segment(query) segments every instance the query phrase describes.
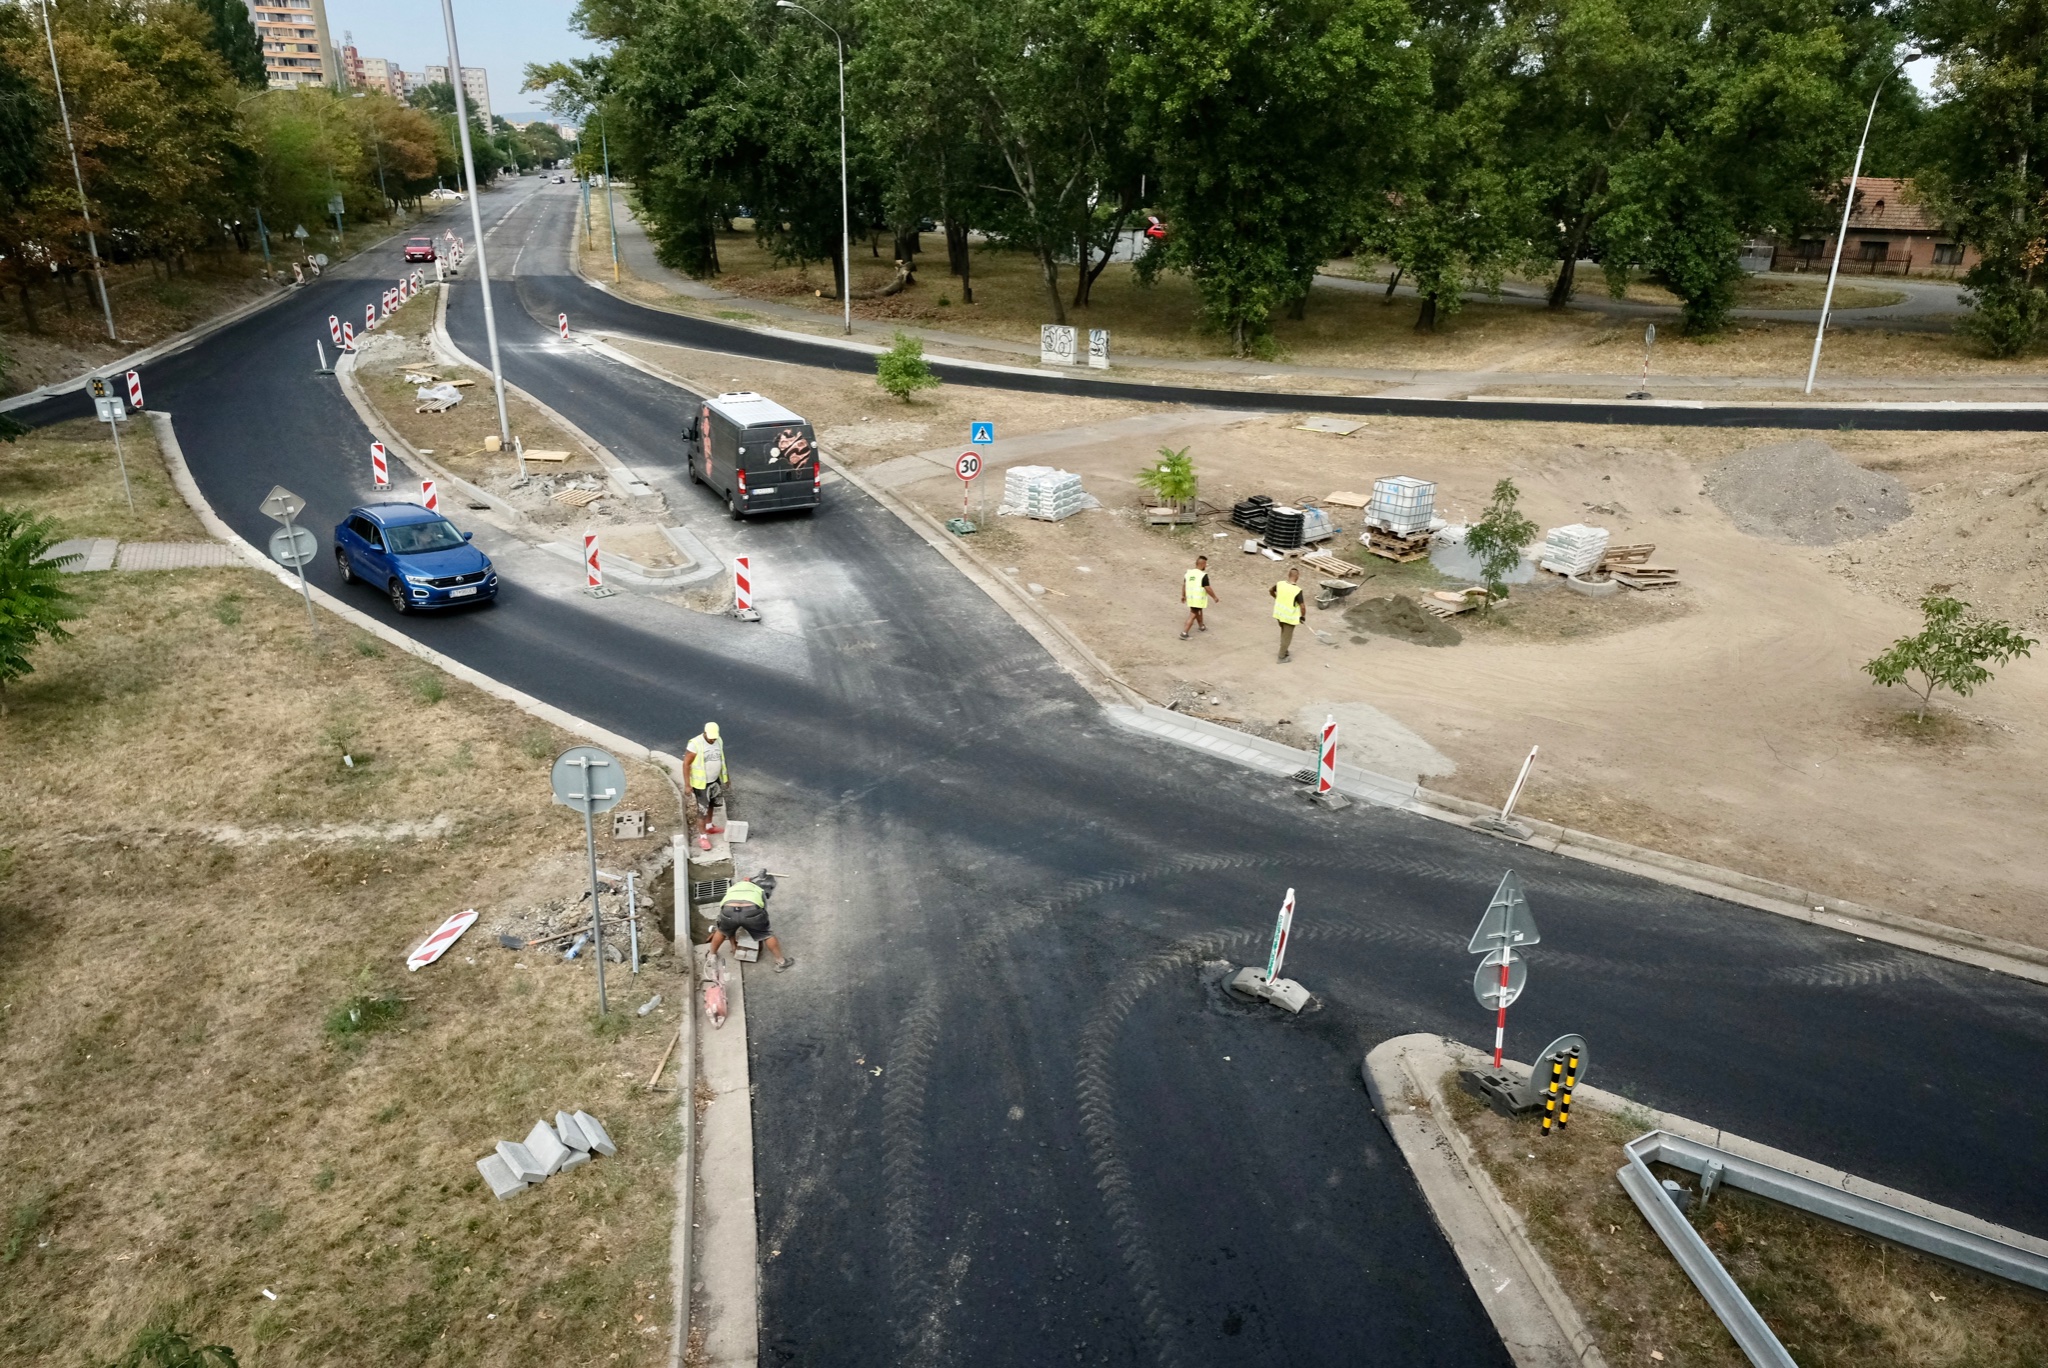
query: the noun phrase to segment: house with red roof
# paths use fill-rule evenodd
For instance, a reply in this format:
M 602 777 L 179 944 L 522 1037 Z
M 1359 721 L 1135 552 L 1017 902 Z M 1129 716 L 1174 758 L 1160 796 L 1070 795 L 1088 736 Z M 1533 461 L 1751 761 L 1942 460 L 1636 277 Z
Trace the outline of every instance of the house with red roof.
M 1912 178 L 1865 177 L 1858 180 L 1842 257 L 1842 276 L 1867 275 L 1959 277 L 1977 263 L 1980 253 L 1943 227 L 1914 194 Z M 1834 256 L 1839 209 L 1838 201 L 1823 230 L 1777 246 L 1773 270 L 1827 272 Z

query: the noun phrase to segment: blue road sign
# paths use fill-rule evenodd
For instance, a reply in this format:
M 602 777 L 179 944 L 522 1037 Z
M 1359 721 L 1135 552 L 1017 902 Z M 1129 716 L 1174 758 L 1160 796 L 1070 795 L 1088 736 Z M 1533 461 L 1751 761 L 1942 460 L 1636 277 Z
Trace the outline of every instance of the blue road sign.
M 970 423 L 970 445 L 992 445 L 994 438 L 994 427 L 992 422 L 985 422 L 978 421 Z

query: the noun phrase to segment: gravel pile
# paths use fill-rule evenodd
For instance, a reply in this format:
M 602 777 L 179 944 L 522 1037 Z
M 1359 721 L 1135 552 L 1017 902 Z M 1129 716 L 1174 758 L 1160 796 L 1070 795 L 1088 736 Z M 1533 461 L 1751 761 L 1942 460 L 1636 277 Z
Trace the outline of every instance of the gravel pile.
M 1743 450 L 1714 467 L 1706 476 L 1707 495 L 1746 533 L 1806 545 L 1831 544 L 1870 535 L 1906 518 L 1912 510 L 1905 489 L 1892 477 L 1857 466 L 1819 439 L 1805 439 Z

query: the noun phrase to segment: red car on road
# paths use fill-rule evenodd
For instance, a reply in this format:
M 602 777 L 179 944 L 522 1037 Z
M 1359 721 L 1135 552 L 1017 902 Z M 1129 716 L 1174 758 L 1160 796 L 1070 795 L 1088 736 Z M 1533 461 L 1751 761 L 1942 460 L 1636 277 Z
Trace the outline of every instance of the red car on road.
M 436 251 L 432 237 L 420 236 L 409 239 L 404 248 L 403 257 L 406 262 L 430 262 L 436 260 Z

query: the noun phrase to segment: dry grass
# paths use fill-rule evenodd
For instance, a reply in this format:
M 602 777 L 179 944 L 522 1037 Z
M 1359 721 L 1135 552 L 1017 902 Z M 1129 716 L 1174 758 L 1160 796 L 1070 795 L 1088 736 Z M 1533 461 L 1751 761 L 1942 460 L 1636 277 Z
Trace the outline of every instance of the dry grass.
M 84 576 L 75 640 L 41 652 L 0 731 L 0 1182 L 1 1338 L 11 1363 L 72 1363 L 117 1353 L 146 1319 L 164 1314 L 255 1364 L 657 1363 L 665 1359 L 672 1176 L 679 1136 L 672 1102 L 641 1092 L 675 1018 L 615 1011 L 632 992 L 685 996 L 665 971 L 613 977 L 613 1027 L 595 1030 L 589 968 L 496 946 L 495 919 L 579 886 L 579 824 L 548 802 L 547 761 L 571 739 L 333 621 L 310 637 L 297 596 L 249 570 Z M 622 1152 L 502 1204 L 483 1189 L 473 1161 L 558 1108 L 583 1106 L 606 1120 Z M 468 906 L 485 916 L 439 964 L 408 976 L 402 958 L 443 917 Z M 667 783 L 634 766 L 630 799 L 666 830 L 678 817 Z M 612 869 L 653 856 L 656 843 L 601 838 L 601 860 Z
M 1613 318 L 1583 308 L 1560 312 L 1472 297 L 1432 335 L 1415 333 L 1416 301 L 1319 285 L 1302 320 L 1277 319 L 1267 360 L 1314 367 L 1634 373 L 1641 361 L 1642 320 Z M 958 279 L 948 274 L 941 236 L 927 233 L 916 284 L 889 299 L 858 298 L 894 279 L 894 265 L 870 245 L 854 244 L 854 314 L 865 321 L 902 323 L 1036 346 L 1039 326 L 1053 318 L 1043 279 L 1033 257 L 992 246 L 976 246 L 971 269 L 975 303 L 964 304 Z M 1061 288 L 1070 324 L 1111 330 L 1113 360 L 1141 368 L 1145 359 L 1224 359 L 1230 355 L 1226 338 L 1202 325 L 1192 281 L 1171 274 L 1144 288 L 1126 263 L 1104 269 L 1086 309 L 1072 309 L 1073 267 L 1061 268 Z M 1823 368 L 1832 376 L 1981 375 L 1991 384 L 2032 371 L 2048 346 L 2019 361 L 1991 361 L 1968 339 L 1945 333 L 1840 330 L 1831 335 Z M 1661 328 L 1654 375 L 1803 376 L 1812 339 L 1811 325 L 1745 321 L 1707 338 L 1685 339 L 1674 326 Z M 711 283 L 726 291 L 815 314 L 821 326 L 837 319 L 829 262 L 802 267 L 777 264 L 749 230 L 718 235 L 721 274 Z M 655 284 L 629 280 L 632 297 L 749 322 L 756 317 L 743 307 L 682 299 Z M 608 278 L 611 269 L 602 196 L 593 196 L 584 268 Z M 1756 307 L 1805 308 L 1805 285 L 1769 281 L 1749 285 Z M 1898 292 L 1874 286 L 1847 286 L 1858 307 L 1883 303 Z M 1338 262 L 1334 273 L 1365 275 L 1354 263 Z
M 2048 1297 L 1903 1249 L 1749 1194 L 1726 1190 L 1690 1212 L 1693 1223 L 1798 1362 L 1817 1368 L 1871 1364 L 2014 1368 L 2048 1362 Z M 1611 1364 L 1650 1364 L 1653 1351 L 1668 1368 L 1741 1368 L 1745 1359 L 1618 1184 L 1622 1145 L 1651 1127 L 1648 1119 L 1579 1108 L 1568 1132 L 1545 1141 L 1533 1119 L 1509 1122 L 1445 1079 L 1452 1122 L 1461 1128 L 1511 1207 L 1519 1212 Z M 1658 1172 L 1696 1187 L 1690 1174 Z
M 61 537 L 110 537 L 125 540 L 192 540 L 206 537 L 194 515 L 173 490 L 149 421 L 138 419 L 121 424 L 121 445 L 134 498 L 133 514 L 123 493 L 117 458 L 105 425 L 89 419 L 79 419 L 32 431 L 12 444 L 0 445 L 0 506 L 28 507 L 57 521 Z

